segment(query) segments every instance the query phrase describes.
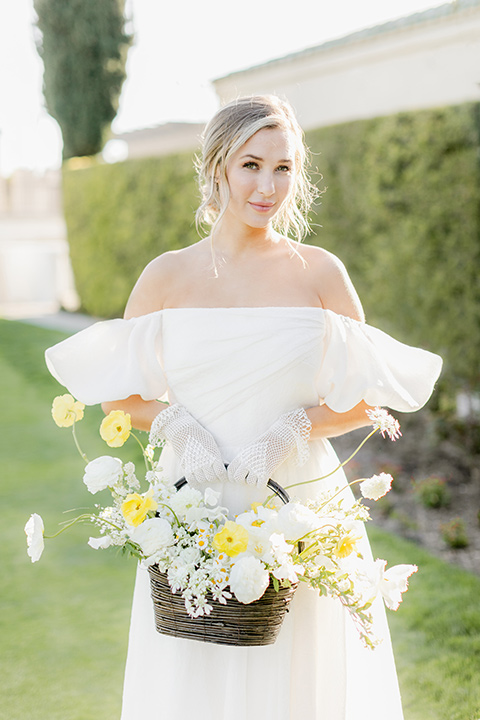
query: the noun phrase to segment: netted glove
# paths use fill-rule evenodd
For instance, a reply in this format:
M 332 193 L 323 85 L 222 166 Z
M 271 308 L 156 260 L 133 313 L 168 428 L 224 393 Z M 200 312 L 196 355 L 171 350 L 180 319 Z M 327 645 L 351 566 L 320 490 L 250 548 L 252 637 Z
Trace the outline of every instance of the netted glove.
M 170 443 L 176 456 L 180 459 L 180 466 L 188 483 L 201 484 L 227 480 L 225 467 L 218 447 L 212 435 L 196 421 L 184 407 L 175 403 L 159 413 L 152 422 L 149 439 L 150 445 L 161 446 L 165 439 Z
M 283 415 L 254 443 L 242 449 L 229 465 L 228 470 L 228 480 L 238 483 L 244 482 L 260 486 L 265 485 L 276 469 L 288 458 L 293 458 L 298 465 L 303 465 L 307 460 L 309 456 L 308 442 L 311 430 L 311 423 L 304 409 L 299 409 Z

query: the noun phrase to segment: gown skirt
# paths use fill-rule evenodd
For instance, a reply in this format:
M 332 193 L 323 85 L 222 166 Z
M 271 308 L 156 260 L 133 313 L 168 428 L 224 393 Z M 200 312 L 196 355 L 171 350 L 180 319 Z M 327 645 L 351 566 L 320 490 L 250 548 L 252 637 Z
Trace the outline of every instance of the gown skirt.
M 417 410 L 427 402 L 441 369 L 441 358 L 429 352 L 402 344 L 380 330 L 320 308 L 281 308 L 256 308 L 167 309 L 129 320 L 114 320 L 98 323 L 46 351 L 48 369 L 78 399 L 89 405 L 139 394 L 146 400 L 162 398 L 182 404 L 213 435 L 227 464 L 242 447 L 257 439 L 285 412 L 322 403 L 341 414 L 362 401 L 406 412 Z M 148 572 L 138 567 L 134 592 L 121 720 L 379 720 L 402 720 L 403 716 L 397 677 L 383 601 L 374 602 L 374 633 L 382 642 L 373 650 L 364 647 L 348 614 L 339 601 L 322 597 L 300 583 L 275 644 L 262 647 L 232 647 L 164 636 L 155 631 Z M 272 476 L 282 486 L 322 477 L 338 466 L 338 460 L 328 440 L 309 442 L 309 459 L 301 468 L 289 459 Z M 213 484 L 232 517 L 249 508 L 252 502 L 265 499 L 265 490 L 247 485 Z M 342 469 L 325 479 L 292 489 L 291 497 L 302 500 L 347 484 Z M 160 460 L 165 473 L 176 480 L 183 474 L 168 444 Z M 360 549 L 365 558 L 372 556 L 366 534 Z M 346 501 L 354 497 L 349 489 L 344 490 Z

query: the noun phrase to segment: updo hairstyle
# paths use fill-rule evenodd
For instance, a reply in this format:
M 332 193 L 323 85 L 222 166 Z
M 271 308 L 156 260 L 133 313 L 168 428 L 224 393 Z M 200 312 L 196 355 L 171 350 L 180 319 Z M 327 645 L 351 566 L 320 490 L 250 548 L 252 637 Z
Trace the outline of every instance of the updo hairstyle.
M 202 153 L 196 164 L 202 201 L 196 213 L 197 227 L 206 224 L 212 226 L 212 233 L 226 210 L 230 197 L 226 173 L 226 168 L 230 157 L 258 131 L 267 128 L 279 128 L 291 134 L 295 152 L 295 179 L 292 190 L 275 217 L 273 225 L 276 230 L 285 236 L 292 235 L 294 240 L 301 241 L 310 230 L 307 215 L 313 201 L 318 194 L 317 189 L 311 183 L 306 169 L 307 161 L 307 149 L 305 145 L 303 132 L 289 103 L 273 95 L 242 97 L 227 104 L 217 112 L 204 129 Z

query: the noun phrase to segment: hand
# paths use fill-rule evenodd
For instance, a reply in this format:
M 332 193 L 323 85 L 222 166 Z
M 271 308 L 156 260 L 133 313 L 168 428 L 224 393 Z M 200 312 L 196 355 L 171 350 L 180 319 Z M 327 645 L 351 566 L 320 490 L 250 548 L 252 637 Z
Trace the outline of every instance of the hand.
M 158 414 L 153 421 L 150 432 L 149 442 L 153 445 L 160 445 L 162 440 L 169 441 L 176 455 L 180 460 L 180 465 L 187 481 L 191 484 L 203 484 L 226 480 L 227 476 L 224 464 L 218 447 L 212 435 L 190 415 L 183 406 L 176 404 L 170 406 Z
M 271 428 L 254 443 L 242 449 L 229 465 L 228 470 L 228 477 L 230 481 L 238 483 L 244 482 L 264 487 L 276 469 L 289 457 L 294 457 L 298 465 L 304 464 L 308 458 L 308 441 L 311 429 L 311 424 L 303 408 L 294 411 L 281 416 Z

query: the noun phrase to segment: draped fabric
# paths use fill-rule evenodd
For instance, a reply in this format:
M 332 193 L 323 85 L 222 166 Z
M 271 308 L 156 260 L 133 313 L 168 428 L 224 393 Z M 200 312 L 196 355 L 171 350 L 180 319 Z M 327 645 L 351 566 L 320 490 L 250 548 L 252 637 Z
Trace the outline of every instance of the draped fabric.
M 324 402 L 337 413 L 347 411 L 363 399 L 370 405 L 383 405 L 403 412 L 418 410 L 428 399 L 441 369 L 441 359 L 432 353 L 406 346 L 377 329 L 320 308 L 250 308 L 166 309 L 139 318 L 101 322 L 46 351 L 48 369 L 78 400 L 91 404 L 138 394 L 148 401 L 168 393 L 169 402 L 179 402 L 214 435 L 226 463 L 232 460 L 239 449 L 261 435 L 283 412 Z M 125 680 L 122 720 L 180 720 L 190 716 L 200 720 L 364 720 L 401 720 L 403 715 L 383 603 L 377 602 L 375 609 L 375 631 L 384 641 L 374 652 L 363 648 L 349 617 L 337 601 L 320 597 L 302 585 L 297 592 L 276 644 L 267 647 L 237 648 L 166 637 L 155 632 L 147 573 L 139 568 L 135 590 Z M 301 469 L 287 460 L 272 478 L 283 486 L 325 475 L 339 463 L 327 440 L 310 442 L 310 459 Z M 251 502 L 264 499 L 264 492 L 252 486 L 227 484 L 216 486 L 232 516 L 248 508 Z M 342 470 L 322 481 L 294 489 L 300 500 L 345 483 Z M 182 474 L 168 446 L 162 456 L 162 465 L 175 479 Z M 362 551 L 368 558 L 370 550 L 365 536 Z

